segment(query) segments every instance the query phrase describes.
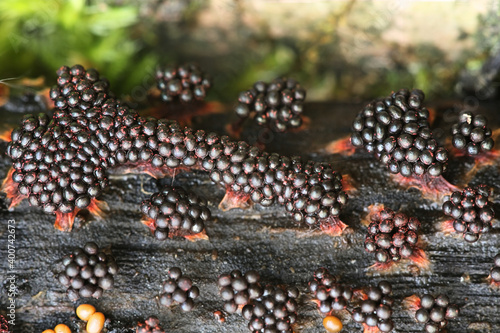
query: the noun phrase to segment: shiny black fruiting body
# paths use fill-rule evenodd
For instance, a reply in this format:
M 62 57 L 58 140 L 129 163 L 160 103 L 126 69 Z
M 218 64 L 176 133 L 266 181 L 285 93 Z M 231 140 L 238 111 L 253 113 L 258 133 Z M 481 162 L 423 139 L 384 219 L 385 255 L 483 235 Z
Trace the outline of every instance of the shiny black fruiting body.
M 87 242 L 83 248 L 77 248 L 69 255 L 62 259 L 64 270 L 58 274 L 58 281 L 66 287 L 68 296 L 72 301 L 76 301 L 79 297 L 86 298 L 92 297 L 97 298 L 101 297 L 104 291 L 113 288 L 114 282 L 114 276 L 118 271 L 118 267 L 113 257 L 100 250 L 96 243 L 92 242 Z
M 425 324 L 425 330 L 427 333 L 442 332 L 446 332 L 446 327 L 448 323 L 448 320 L 454 319 L 458 317 L 460 311 L 458 306 L 450 303 L 448 296 L 444 295 L 438 295 L 437 297 L 427 294 L 420 297 L 420 305 L 415 314 L 415 319 L 417 322 Z
M 178 235 L 184 235 L 197 234 L 205 230 L 205 224 L 211 217 L 210 211 L 207 207 L 206 200 L 200 198 L 194 193 L 185 191 L 181 188 L 177 188 L 170 186 L 165 186 L 161 192 L 152 194 L 150 198 L 142 202 L 141 207 L 141 211 L 149 218 L 154 221 L 152 227 L 155 237 L 159 240 L 165 240 L 171 232 Z
M 378 287 L 370 287 L 367 292 L 367 299 L 362 301 L 359 307 L 354 308 L 351 314 L 354 321 L 359 323 L 363 323 L 371 327 L 377 327 L 382 332 L 389 332 L 393 329 L 394 325 L 391 318 L 393 313 L 392 309 L 393 299 L 389 296 L 392 292 L 392 285 L 386 280 L 379 282 Z
M 249 117 L 253 118 L 256 124 L 270 129 L 277 132 L 284 132 L 290 129 L 300 127 L 303 122 L 302 116 L 303 110 L 303 105 L 306 95 L 306 91 L 295 80 L 284 78 L 278 78 L 268 84 L 260 81 L 254 84 L 253 88 L 240 93 L 238 103 L 235 108 L 235 112 L 239 117 L 244 119 Z
M 253 333 L 262 333 L 267 332 L 278 333 L 289 333 L 293 332 L 292 326 L 297 320 L 297 299 L 299 295 L 298 289 L 294 287 L 290 287 L 286 289 L 277 287 L 272 287 L 268 286 L 264 288 L 262 296 L 256 300 L 252 300 L 242 308 L 242 314 L 245 319 L 249 321 L 248 328 Z
M 31 205 L 40 206 L 48 213 L 69 213 L 77 209 L 84 209 L 90 205 L 92 199 L 98 197 L 107 186 L 108 182 L 105 170 L 117 164 L 116 159 L 113 155 L 116 149 L 114 145 L 118 140 L 115 136 L 115 129 L 120 126 L 119 119 L 130 115 L 129 110 L 121 106 L 113 99 L 104 102 L 99 108 L 91 108 L 84 111 L 76 108 L 56 109 L 51 120 L 44 114 L 24 116 L 21 126 L 12 131 L 12 140 L 9 144 L 7 152 L 13 160 L 14 172 L 11 179 L 18 184 L 19 193 L 27 197 Z
M 357 116 L 353 122 L 351 140 L 352 145 L 356 147 L 363 147 L 369 152 L 374 154 L 388 169 L 392 174 L 400 174 L 406 177 L 428 175 L 435 177 L 440 176 L 446 168 L 446 163 L 448 158 L 446 150 L 438 145 L 431 132 L 429 122 L 429 111 L 422 106 L 425 96 L 421 90 L 412 90 L 402 89 L 385 98 L 375 100 L 367 105 Z
M 475 115 L 471 112 L 467 111 L 460 114 L 458 123 L 454 124 L 452 127 L 452 143 L 455 148 L 465 151 L 466 155 L 472 156 L 477 155 L 483 152 L 487 152 L 492 150 L 494 146 L 494 141 L 491 137 L 492 133 L 491 129 L 487 127 L 487 119 L 482 115 Z
M 391 210 L 386 208 L 379 213 L 374 215 L 368 228 L 368 232 L 366 236 L 364 245 L 366 252 L 375 253 L 376 261 L 384 264 L 392 262 L 397 262 L 404 258 L 408 258 L 412 256 L 417 247 L 418 237 L 418 231 L 420 227 L 420 221 L 413 217 L 408 217 L 402 213 L 396 213 Z
M 12 139 L 6 152 L 12 158 L 14 171 L 12 178 L 18 185 L 19 194 L 28 198 L 32 205 L 42 206 L 47 213 L 71 213 L 78 209 L 88 208 L 94 198 L 98 197 L 108 184 L 107 174 L 109 169 L 127 169 L 152 170 L 163 175 L 190 169 L 202 170 L 208 173 L 212 181 L 225 187 L 227 191 L 232 192 L 254 203 L 264 206 L 269 206 L 276 202 L 284 206 L 296 222 L 317 227 L 324 219 L 337 218 L 347 199 L 346 193 L 342 190 L 341 175 L 335 172 L 330 164 L 310 161 L 304 162 L 299 158 L 266 153 L 242 141 L 232 141 L 228 137 L 182 127 L 174 121 L 140 117 L 135 111 L 128 108 L 111 98 L 103 102 L 96 101 L 96 106 L 88 108 L 86 104 L 73 107 L 56 108 L 51 120 L 45 114 L 24 117 L 22 126 L 12 132 Z M 78 66 L 74 72 L 82 73 Z M 68 70 L 63 66 L 62 74 Z
M 489 199 L 489 188 L 485 185 L 479 185 L 475 187 L 468 187 L 461 191 L 454 192 L 450 195 L 449 199 L 445 201 L 442 207 L 445 215 L 452 217 L 453 228 L 459 233 L 463 234 L 464 239 L 468 242 L 474 243 L 479 239 L 481 234 L 491 228 L 491 223 L 494 216 L 493 204 Z
M 309 290 L 318 302 L 318 308 L 320 312 L 325 314 L 334 311 L 340 311 L 346 308 L 353 295 L 352 289 L 348 286 L 338 283 L 337 279 L 332 275 L 331 275 L 327 269 L 323 268 L 319 268 L 314 273 L 314 279 L 309 282 Z
M 106 100 L 113 96 L 109 90 L 109 83 L 105 78 L 101 78 L 98 72 L 94 69 L 85 70 L 81 65 L 76 65 L 70 68 L 66 66 L 62 66 L 57 72 L 57 85 L 53 86 L 50 91 L 50 98 L 54 101 L 55 107 L 59 109 L 79 108 L 82 112 L 90 108 L 102 106 Z
M 220 275 L 218 279 L 219 294 L 224 301 L 224 310 L 229 313 L 234 313 L 238 308 L 246 305 L 253 300 L 261 298 L 264 291 L 260 283 L 260 276 L 258 272 L 252 270 L 248 271 L 244 274 L 238 270 L 234 270 L 230 273 Z
M 186 103 L 198 100 L 204 100 L 207 92 L 211 85 L 211 80 L 197 65 L 187 64 L 187 65 L 168 67 L 162 67 L 157 69 L 155 74 L 157 86 L 161 93 L 162 100 L 166 102 L 180 101 Z
M 175 304 L 179 304 L 181 309 L 185 312 L 191 311 L 194 307 L 194 300 L 198 297 L 200 292 L 197 286 L 193 285 L 192 280 L 189 278 L 182 275 L 182 271 L 177 267 L 170 268 L 168 273 L 169 277 L 163 284 L 162 293 L 160 296 L 160 304 L 164 306 L 169 307 Z

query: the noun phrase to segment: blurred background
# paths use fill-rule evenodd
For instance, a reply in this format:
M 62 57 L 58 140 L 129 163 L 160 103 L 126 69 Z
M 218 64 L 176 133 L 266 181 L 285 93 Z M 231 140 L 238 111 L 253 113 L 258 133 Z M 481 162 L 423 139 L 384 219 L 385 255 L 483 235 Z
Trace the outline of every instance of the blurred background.
M 97 69 L 110 80 L 112 88 L 117 95 L 139 95 L 148 87 L 154 84 L 152 75 L 157 64 L 199 63 L 214 79 L 214 87 L 210 92 L 209 99 L 230 102 L 234 101 L 239 91 L 246 90 L 257 80 L 271 80 L 278 76 L 287 75 L 297 79 L 308 89 L 308 100 L 358 101 L 380 96 L 403 87 L 423 89 L 430 98 L 443 99 L 462 95 L 485 99 L 495 98 L 500 64 L 500 4 L 499 0 L 451 1 L 370 1 L 282 0 L 126 0 L 104 1 L 80 0 L 1 0 L 0 7 L 0 79 L 44 77 L 50 86 L 54 81 L 56 69 L 62 65 L 80 64 Z

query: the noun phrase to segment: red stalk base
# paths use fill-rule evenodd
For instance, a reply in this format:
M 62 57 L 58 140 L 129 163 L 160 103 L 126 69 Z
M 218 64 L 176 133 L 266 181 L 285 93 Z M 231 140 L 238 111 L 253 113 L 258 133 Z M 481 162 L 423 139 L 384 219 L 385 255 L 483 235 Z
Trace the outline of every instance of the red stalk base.
M 1 141 L 10 142 L 12 141 L 11 137 L 11 133 L 13 129 L 11 128 L 9 128 L 0 133 L 0 139 Z
M 354 154 L 356 149 L 351 143 L 350 136 L 350 135 L 343 138 L 335 140 L 330 143 L 324 148 L 325 152 L 332 154 L 339 154 L 343 156 L 350 156 Z
M 71 231 L 73 226 L 75 217 L 79 212 L 83 210 L 87 210 L 91 215 L 98 219 L 102 219 L 104 215 L 104 210 L 108 210 L 109 208 L 106 202 L 102 201 L 92 198 L 90 204 L 87 208 L 83 209 L 75 208 L 73 212 L 67 213 L 62 213 L 58 211 L 55 213 L 56 219 L 54 226 L 57 229 L 61 231 L 67 232 Z
M 320 227 L 323 232 L 331 236 L 340 236 L 347 227 L 347 225 L 342 222 L 338 217 L 331 216 L 327 218 L 320 221 Z
M 246 209 L 250 208 L 252 206 L 252 202 L 250 199 L 250 195 L 243 193 L 234 192 L 230 188 L 226 188 L 226 192 L 224 197 L 217 207 L 223 211 L 227 211 L 235 208 Z
M 12 175 L 15 169 L 10 168 L 7 175 L 3 181 L 1 186 L 0 191 L 5 193 L 8 201 L 10 202 L 8 209 L 11 210 L 28 197 L 23 195 L 19 194 L 18 189 L 18 184 L 12 180 Z
M 363 333 L 380 333 L 381 331 L 376 327 L 371 327 L 367 325 L 364 322 L 363 324 Z
M 414 247 L 413 252 L 412 254 L 408 259 L 417 266 L 422 269 L 427 270 L 430 268 L 430 262 L 425 252 L 420 248 L 415 248 Z
M 412 295 L 410 296 L 405 298 L 402 302 L 403 309 L 411 313 L 413 317 L 417 310 L 421 309 L 421 299 L 416 295 Z
M 390 174 L 393 181 L 397 183 L 401 186 L 406 188 L 413 187 L 419 189 L 421 193 L 423 198 L 426 199 L 437 202 L 441 202 L 443 197 L 455 191 L 459 190 L 458 186 L 453 185 L 446 180 L 443 176 L 436 177 L 432 177 L 427 174 L 420 176 L 405 177 L 400 174 Z
M 499 290 L 500 288 L 500 282 L 498 282 L 494 281 L 490 276 L 488 278 L 490 285 L 491 288 L 497 290 Z
M 440 231 L 448 235 L 456 232 L 453 226 L 454 219 L 450 219 L 440 223 L 439 228 Z
M 347 193 L 347 194 L 351 194 L 357 192 L 357 188 L 354 186 L 354 182 L 353 178 L 349 175 L 348 174 L 344 174 L 343 176 L 342 174 L 342 181 L 341 179 L 342 187 L 343 191 Z

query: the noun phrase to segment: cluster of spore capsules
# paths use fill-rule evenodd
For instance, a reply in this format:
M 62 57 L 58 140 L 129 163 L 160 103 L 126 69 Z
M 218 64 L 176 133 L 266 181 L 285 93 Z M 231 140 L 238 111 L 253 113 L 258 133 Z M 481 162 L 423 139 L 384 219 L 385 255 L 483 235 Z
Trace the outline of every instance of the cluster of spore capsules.
M 108 183 L 105 172 L 108 167 L 116 164 L 116 160 L 112 153 L 119 147 L 119 140 L 112 131 L 116 124 L 114 119 L 127 113 L 124 108 L 119 107 L 109 91 L 107 81 L 99 77 L 97 71 L 91 69 L 87 71 L 81 66 L 76 65 L 71 68 L 61 67 L 57 72 L 58 76 L 57 85 L 51 89 L 50 95 L 56 106 L 51 120 L 44 114 L 24 116 L 21 127 L 13 130 L 7 152 L 13 161 L 12 179 L 17 185 L 17 195 L 23 198 L 27 197 L 31 205 L 40 206 L 48 213 L 70 214 L 84 208 L 88 208 L 93 198 L 99 196 Z M 64 230 L 71 230 L 71 225 L 55 225 Z
M 297 288 L 293 287 L 284 288 L 272 286 L 261 287 L 259 273 L 253 270 L 248 271 L 244 274 L 238 270 L 234 270 L 230 273 L 220 275 L 218 281 L 219 291 L 220 295 L 224 301 L 224 310 L 228 313 L 235 313 L 240 309 L 243 317 L 249 322 L 248 325 L 249 330 L 254 333 L 281 333 L 292 332 L 292 326 L 297 320 L 297 299 L 299 292 Z
M 490 128 L 487 127 L 487 120 L 484 116 L 479 114 L 475 115 L 469 111 L 460 113 L 458 122 L 452 126 L 452 143 L 455 148 L 465 151 L 466 155 L 474 156 L 482 153 L 491 151 L 494 146 L 494 142 L 491 136 L 492 132 Z
M 327 314 L 333 311 L 340 311 L 346 309 L 353 296 L 353 290 L 348 286 L 339 283 L 335 277 L 325 268 L 319 268 L 314 273 L 314 279 L 309 282 L 309 290 L 318 302 L 318 308 L 321 313 Z
M 358 114 L 353 123 L 353 132 L 351 136 L 351 144 L 356 147 L 363 147 L 369 152 L 374 154 L 382 163 L 386 165 L 391 173 L 409 177 L 415 175 L 420 176 L 427 174 L 433 177 L 440 176 L 445 169 L 448 156 L 447 151 L 438 145 L 431 132 L 429 121 L 429 111 L 422 106 L 425 96 L 421 90 L 410 90 L 402 89 L 385 98 L 376 100 L 370 103 Z
M 409 217 L 402 213 L 396 213 L 389 209 L 385 208 L 379 213 L 374 215 L 371 222 L 368 227 L 368 233 L 366 236 L 364 244 L 366 252 L 375 253 L 376 262 L 384 264 L 401 261 L 399 260 L 411 257 L 416 249 L 418 240 L 418 231 L 420 227 L 420 221 L 414 217 Z
M 194 306 L 194 300 L 198 297 L 200 292 L 198 287 L 194 285 L 191 279 L 183 275 L 181 269 L 177 267 L 171 267 L 168 272 L 168 279 L 163 283 L 162 292 L 160 296 L 160 304 L 169 307 L 175 304 L 179 304 L 181 309 L 186 312 L 191 311 Z
M 230 201 L 245 201 L 267 206 L 277 202 L 285 207 L 296 222 L 313 226 L 335 221 L 347 199 L 339 176 L 330 164 L 267 153 L 242 141 L 231 141 L 229 137 L 183 127 L 173 121 L 142 117 L 115 98 L 106 79 L 95 70 L 76 65 L 70 68 L 64 65 L 57 72 L 57 84 L 49 92 L 55 106 L 52 119 L 45 114 L 24 116 L 20 127 L 13 130 L 7 152 L 12 159 L 11 180 L 15 187 L 10 196 L 17 201 L 27 198 L 31 205 L 42 207 L 45 212 L 57 214 L 56 227 L 67 231 L 72 229 L 72 218 L 79 210 L 95 208 L 96 199 L 108 186 L 107 172 L 146 172 L 157 177 L 194 169 L 206 171 L 212 181 L 223 186 Z M 429 112 L 423 105 L 423 91 L 403 89 L 367 105 L 354 119 L 351 143 L 356 147 L 363 147 L 386 165 L 391 173 L 406 176 L 440 176 L 446 168 L 447 152 L 434 140 L 429 123 Z M 219 277 L 218 282 L 226 313 L 240 311 L 254 333 L 291 332 L 296 319 L 298 288 L 262 287 L 257 271 L 248 271 L 245 275 L 237 270 Z M 269 83 L 257 82 L 251 89 L 240 94 L 236 112 L 242 118 L 253 117 L 257 124 L 281 132 L 301 126 L 305 90 L 294 80 L 282 78 Z M 163 240 L 172 235 L 186 236 L 202 232 L 210 214 L 205 202 L 194 194 L 175 187 L 167 187 L 144 202 L 141 208 L 156 239 Z M 112 256 L 106 254 L 92 241 L 63 259 L 64 269 L 57 278 L 66 287 L 69 298 L 90 297 L 99 298 L 104 290 L 112 288 L 118 268 Z M 420 223 L 417 219 L 386 209 L 369 225 L 364 249 L 375 253 L 378 263 L 396 262 L 411 256 L 416 249 Z M 477 241 L 481 233 L 490 226 L 494 215 L 487 188 L 479 186 L 453 193 L 443 207 L 445 214 L 453 218 L 453 227 L 469 242 Z M 210 79 L 195 65 L 157 69 L 157 86 L 164 102 L 204 100 Z M 383 281 L 369 288 L 364 299 L 351 312 L 354 321 L 387 333 L 393 329 L 391 287 L 389 282 Z M 494 145 L 485 117 L 464 112 L 453 127 L 453 145 L 471 156 L 490 151 Z M 321 313 L 345 310 L 353 299 L 353 289 L 341 284 L 326 269 L 318 269 L 309 285 Z M 415 319 L 424 324 L 428 333 L 444 331 L 448 320 L 458 316 L 458 307 L 449 303 L 447 297 L 424 295 Z M 200 290 L 175 267 L 169 270 L 169 278 L 163 285 L 160 303 L 166 306 L 177 304 L 186 312 L 192 309 Z M 162 332 L 157 319 L 152 317 L 137 327 L 137 333 Z M 497 255 L 491 274 L 492 281 L 500 282 L 500 260 Z
M 107 172 L 110 168 L 117 172 L 148 172 L 156 176 L 165 176 L 177 171 L 200 169 L 208 172 L 213 181 L 225 187 L 230 197 L 267 206 L 277 202 L 285 206 L 297 222 L 304 222 L 309 225 L 316 225 L 327 219 L 336 219 L 348 197 L 342 189 L 341 175 L 335 172 L 330 164 L 309 161 L 304 162 L 299 158 L 266 153 L 242 141 L 231 141 L 229 137 L 181 127 L 177 122 L 141 117 L 115 99 L 95 70 L 85 71 L 82 66 L 64 67 L 58 70 L 58 85 L 52 89 L 51 95 L 57 104 L 52 121 L 45 116 L 28 116 L 23 122 L 22 126 L 14 131 L 7 151 L 13 162 L 12 180 L 17 184 L 18 194 L 27 196 L 31 204 L 42 206 L 47 213 L 74 214 L 80 209 L 87 208 L 108 185 Z M 64 230 L 71 230 L 72 220 L 63 225 L 58 217 L 56 226 Z
M 480 237 L 482 233 L 490 228 L 494 216 L 494 212 L 491 201 L 489 201 L 489 188 L 485 185 L 479 185 L 475 187 L 468 187 L 461 191 L 453 192 L 443 205 L 443 211 L 445 215 L 452 217 L 452 224 L 455 231 L 463 235 L 463 238 L 468 242 L 476 242 Z
M 257 299 L 261 297 L 263 293 L 263 289 L 260 283 L 260 274 L 256 271 L 252 270 L 248 271 L 244 274 L 239 270 L 234 270 L 228 274 L 223 274 L 219 276 L 218 281 L 219 291 L 220 295 L 224 301 L 224 310 L 228 313 L 234 313 L 241 307 L 249 303 L 249 301 Z
M 162 188 L 162 192 L 154 193 L 149 199 L 142 202 L 141 210 L 148 220 L 143 222 L 148 225 L 158 240 L 164 240 L 171 235 L 183 236 L 187 235 L 198 234 L 204 231 L 205 223 L 210 219 L 211 215 L 205 200 L 200 198 L 196 194 L 177 187 L 167 186 Z
M 420 305 L 415 314 L 416 321 L 425 324 L 425 332 L 432 333 L 444 332 L 449 320 L 458 317 L 459 313 L 459 306 L 450 303 L 448 296 L 442 294 L 435 297 L 427 293 L 420 298 Z
M 303 122 L 302 116 L 303 110 L 303 103 L 306 96 L 306 92 L 296 80 L 284 78 L 278 78 L 269 83 L 260 81 L 255 83 L 251 89 L 240 93 L 237 104 L 235 108 L 235 112 L 241 119 L 252 118 L 257 125 L 268 128 L 277 132 L 284 132 L 290 129 L 297 128 L 301 126 Z
M 93 242 L 87 242 L 83 248 L 77 248 L 69 255 L 63 258 L 62 262 L 64 266 L 64 270 L 57 276 L 60 283 L 67 287 L 67 293 L 69 298 L 74 301 L 81 297 L 86 298 L 92 297 L 97 298 L 101 297 L 104 291 L 112 288 L 114 284 L 114 276 L 118 271 L 118 267 L 113 257 L 100 250 L 97 244 Z
M 299 292 L 297 288 L 293 287 L 284 288 L 272 286 L 266 286 L 263 290 L 262 297 L 251 302 L 243 307 L 242 312 L 242 316 L 249 321 L 248 327 L 252 333 L 293 333 L 292 327 L 297 321 L 297 299 Z
M 364 324 L 369 327 L 376 327 L 383 332 L 391 332 L 394 326 L 392 319 L 392 306 L 394 302 L 393 298 L 389 295 L 392 293 L 392 287 L 390 283 L 384 280 L 379 282 L 377 286 L 370 286 L 366 293 L 367 299 L 362 300 L 360 306 L 353 309 L 352 313 L 352 317 L 355 322 Z
M 208 75 L 203 72 L 198 65 L 190 64 L 186 64 L 186 65 L 166 67 L 161 67 L 157 69 L 155 75 L 157 83 L 157 87 L 160 91 L 162 100 L 166 102 L 172 102 L 179 101 L 185 103 L 204 100 L 207 92 L 211 85 L 211 81 Z

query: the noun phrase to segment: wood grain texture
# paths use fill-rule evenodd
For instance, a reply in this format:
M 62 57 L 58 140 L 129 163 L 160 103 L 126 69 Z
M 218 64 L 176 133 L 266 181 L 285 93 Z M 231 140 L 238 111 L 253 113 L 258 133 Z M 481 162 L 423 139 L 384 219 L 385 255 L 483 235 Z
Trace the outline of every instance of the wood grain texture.
M 437 223 L 444 219 L 440 204 L 421 199 L 417 189 L 404 189 L 392 182 L 384 167 L 366 153 L 358 152 L 348 157 L 327 154 L 322 150 L 329 142 L 349 135 L 351 122 L 362 105 L 356 104 L 312 103 L 306 105 L 306 113 L 311 119 L 310 127 L 301 133 L 275 134 L 266 146 L 268 151 L 331 162 L 341 174 L 347 174 L 352 178 L 357 191 L 351 194 L 340 218 L 350 226 L 342 237 L 331 237 L 314 230 L 295 226 L 282 207 L 275 205 L 269 208 L 255 207 L 249 210 L 219 211 L 217 206 L 224 193 L 223 189 L 213 184 L 204 172 L 178 174 L 174 179 L 154 179 L 144 175 L 111 176 L 109 188 L 102 197 L 111 207 L 103 221 L 76 222 L 73 232 L 65 233 L 53 229 L 54 218 L 25 203 L 8 212 L 5 200 L 0 198 L 0 279 L 2 283 L 0 295 L 0 313 L 5 313 L 7 301 L 7 219 L 16 219 L 16 264 L 18 289 L 15 332 L 40 332 L 61 323 L 67 324 L 76 332 L 83 332 L 83 323 L 75 318 L 75 307 L 83 301 L 74 304 L 67 299 L 64 288 L 58 283 L 55 277 L 61 265 L 60 259 L 74 248 L 83 246 L 86 241 L 93 240 L 103 247 L 110 247 L 120 268 L 113 290 L 105 292 L 101 299 L 88 301 L 109 318 L 108 333 L 134 332 L 130 327 L 152 315 L 158 316 L 166 332 L 249 332 L 245 320 L 239 315 L 228 315 L 225 323 L 218 323 L 212 312 L 222 309 L 223 302 L 219 296 L 216 284 L 217 275 L 236 269 L 260 271 L 264 283 L 297 285 L 304 292 L 315 268 L 326 267 L 344 282 L 354 287 L 378 283 L 382 277 L 368 274 L 367 268 L 375 262 L 373 256 L 365 252 L 363 246 L 366 229 L 359 222 L 369 204 L 379 203 L 419 218 L 423 224 L 421 237 L 426 244 L 426 251 L 431 261 L 432 272 L 419 272 L 404 270 L 384 277 L 393 284 L 395 332 L 422 332 L 423 326 L 417 323 L 399 306 L 402 299 L 415 293 L 444 293 L 463 308 L 461 316 L 449 323 L 449 332 L 500 332 L 500 290 L 491 290 L 486 280 L 493 263 L 493 258 L 500 250 L 500 235 L 498 222 L 494 220 L 494 228 L 474 244 L 436 232 Z M 140 202 L 166 184 L 173 184 L 189 189 L 206 198 L 214 219 L 206 225 L 209 241 L 190 242 L 183 239 L 157 241 L 141 223 Z M 157 299 L 168 268 L 176 265 L 199 286 L 201 293 L 192 312 L 184 313 L 178 308 L 167 309 L 160 307 Z M 323 332 L 322 317 L 303 293 L 299 303 L 299 324 L 294 331 L 303 333 Z M 500 216 L 499 212 L 500 174 L 497 165 L 482 168 L 469 183 L 474 185 L 485 183 L 493 188 L 496 216 Z M 224 133 L 223 126 L 233 119 L 228 107 L 228 113 L 194 118 L 193 127 Z M 451 183 L 460 185 L 466 171 L 473 166 L 468 158 L 452 159 L 445 176 Z M 448 133 L 454 113 L 439 106 L 434 128 L 440 133 Z M 500 127 L 500 115 L 495 104 L 482 105 L 480 111 L 486 114 L 493 129 Z M 10 161 L 5 155 L 6 143 L 1 143 L 0 176 L 7 174 Z M 361 326 L 351 321 L 344 321 L 344 332 L 362 332 Z M 0 117 L 14 123 L 20 116 L 0 112 Z M 256 140 L 251 126 L 243 131 L 244 139 Z

